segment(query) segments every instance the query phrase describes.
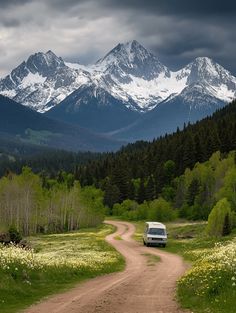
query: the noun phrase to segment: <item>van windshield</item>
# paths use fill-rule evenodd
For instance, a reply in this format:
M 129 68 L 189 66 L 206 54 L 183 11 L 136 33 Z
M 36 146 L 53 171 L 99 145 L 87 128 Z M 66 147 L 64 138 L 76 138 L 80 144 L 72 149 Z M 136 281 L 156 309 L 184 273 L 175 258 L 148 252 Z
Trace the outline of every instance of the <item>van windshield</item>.
M 165 235 L 165 229 L 159 228 L 150 228 L 148 232 L 148 234 L 155 235 Z

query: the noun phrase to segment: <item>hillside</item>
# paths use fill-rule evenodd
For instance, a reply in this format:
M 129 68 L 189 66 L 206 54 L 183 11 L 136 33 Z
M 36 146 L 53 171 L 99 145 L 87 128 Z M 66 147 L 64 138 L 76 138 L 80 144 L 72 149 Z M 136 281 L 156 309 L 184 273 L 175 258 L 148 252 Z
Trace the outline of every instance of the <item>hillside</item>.
M 185 126 L 183 131 L 178 130 L 174 134 L 161 137 L 151 142 L 143 141 L 139 141 L 133 144 L 129 144 L 121 149 L 116 153 L 107 153 L 100 155 L 92 155 L 82 157 L 86 165 L 80 166 L 75 166 L 80 164 L 73 155 L 69 158 L 62 153 L 57 155 L 57 162 L 53 162 L 55 157 L 53 153 L 47 158 L 48 162 L 43 158 L 37 156 L 30 160 L 17 161 L 10 167 L 19 169 L 25 163 L 32 167 L 34 171 L 38 172 L 43 171 L 46 165 L 47 172 L 52 175 L 58 172 L 58 164 L 61 164 L 61 168 L 74 174 L 77 179 L 79 179 L 82 185 L 89 185 L 94 184 L 105 189 L 107 182 L 118 193 L 120 198 L 134 197 L 134 188 L 138 189 L 134 180 L 142 178 L 145 183 L 149 183 L 155 191 L 155 196 L 159 193 L 165 183 L 164 171 L 163 167 L 165 162 L 171 159 L 174 163 L 172 175 L 177 176 L 181 175 L 187 167 L 192 168 L 196 162 L 203 162 L 208 160 L 214 151 L 220 150 L 223 154 L 236 149 L 236 103 L 234 100 L 230 105 L 219 110 L 212 116 L 194 124 Z
M 140 179 L 145 184 L 150 184 L 151 188 L 157 196 L 165 184 L 168 179 L 168 175 L 175 177 L 181 175 L 187 167 L 192 168 L 196 162 L 203 162 L 209 159 L 212 153 L 219 150 L 223 153 L 236 149 L 236 100 L 229 105 L 217 111 L 214 115 L 192 125 L 185 126 L 182 131 L 178 130 L 174 133 L 160 138 L 148 143 L 142 141 L 127 145 L 115 154 L 108 154 L 100 160 L 92 162 L 89 167 L 83 166 L 79 169 L 78 177 L 82 184 L 92 183 L 99 184 L 105 189 L 108 188 L 110 192 L 115 194 L 119 201 L 127 198 L 134 197 L 134 192 L 136 185 L 133 179 Z M 165 169 L 165 163 L 169 160 L 173 161 Z M 143 201 L 147 197 L 144 194 Z M 170 172 L 166 175 L 165 171 Z
M 0 132 L 10 136 L 18 140 L 17 145 L 20 145 L 20 142 L 41 145 L 39 146 L 61 149 L 76 151 L 105 151 L 118 149 L 121 145 L 121 143 L 115 140 L 110 139 L 101 135 L 98 135 L 88 130 L 51 119 L 20 104 L 4 96 L 0 96 Z

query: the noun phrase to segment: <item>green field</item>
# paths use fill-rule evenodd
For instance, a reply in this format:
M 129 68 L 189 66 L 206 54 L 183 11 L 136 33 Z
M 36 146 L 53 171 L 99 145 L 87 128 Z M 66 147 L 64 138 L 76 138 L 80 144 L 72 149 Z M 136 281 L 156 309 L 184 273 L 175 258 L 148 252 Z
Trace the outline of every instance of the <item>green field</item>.
M 34 251 L 30 250 L 23 250 L 13 246 L 7 248 L 0 245 L 0 313 L 10 313 L 17 312 L 44 297 L 51 294 L 68 289 L 80 281 L 104 274 L 122 270 L 125 262 L 118 252 L 104 241 L 105 236 L 112 232 L 114 228 L 108 225 L 104 225 L 98 228 L 84 229 L 76 232 L 60 234 L 33 236 L 28 239 Z
M 164 250 L 182 255 L 186 261 L 190 263 L 192 267 L 178 283 L 178 298 L 182 306 L 189 309 L 193 312 L 201 313 L 205 312 L 212 313 L 235 313 L 236 303 L 236 234 L 235 230 L 231 235 L 218 239 L 208 238 L 205 233 L 205 223 L 174 222 L 176 223 L 167 223 L 168 241 L 168 245 Z M 134 238 L 142 243 L 142 235 L 144 227 L 144 222 L 136 222 L 136 233 Z

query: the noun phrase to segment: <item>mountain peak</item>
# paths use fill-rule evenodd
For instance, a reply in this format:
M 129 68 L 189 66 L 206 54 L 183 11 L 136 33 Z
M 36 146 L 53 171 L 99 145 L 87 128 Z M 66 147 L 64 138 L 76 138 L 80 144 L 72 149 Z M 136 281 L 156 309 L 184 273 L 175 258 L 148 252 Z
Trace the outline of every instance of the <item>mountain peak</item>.
M 104 61 L 108 61 L 109 63 L 113 63 L 118 61 L 127 62 L 125 63 L 134 62 L 136 58 L 137 59 L 141 61 L 143 61 L 148 58 L 151 57 L 157 59 L 154 55 L 153 55 L 137 41 L 136 40 L 132 40 L 125 43 L 120 43 L 117 45 L 110 51 L 106 54 L 104 58 L 100 59 L 97 63 L 100 63 Z
M 197 57 L 183 69 L 180 72 L 180 77 L 186 76 L 188 85 L 197 82 L 203 82 L 211 85 L 216 87 L 214 88 L 219 88 L 222 84 L 227 86 L 227 88 L 232 89 L 234 88 L 234 84 L 231 83 L 235 81 L 235 79 L 230 72 L 217 63 L 212 59 L 208 57 Z
M 55 71 L 58 67 L 62 67 L 65 66 L 64 61 L 50 50 L 45 53 L 41 52 L 38 52 L 30 56 L 26 62 L 26 65 L 29 71 L 29 72 L 36 73 L 36 72 L 44 76 L 48 76 L 51 73 Z
M 48 55 L 52 55 L 56 56 L 52 50 L 49 50 L 45 53 Z
M 196 57 L 194 61 L 192 62 L 202 63 L 206 63 L 211 64 L 209 63 L 214 63 L 213 59 L 210 58 L 205 56 L 200 56 L 202 57 Z
M 158 58 L 141 45 L 137 40 L 133 40 L 125 43 L 120 43 L 116 46 L 101 59 L 97 61 L 96 65 L 98 69 L 109 74 L 114 78 L 118 79 L 120 82 L 129 83 L 131 79 L 126 75 L 130 75 L 140 77 L 146 80 L 150 80 L 160 75 L 159 74 L 164 72 L 164 75 L 169 76 L 169 71 L 158 59 Z

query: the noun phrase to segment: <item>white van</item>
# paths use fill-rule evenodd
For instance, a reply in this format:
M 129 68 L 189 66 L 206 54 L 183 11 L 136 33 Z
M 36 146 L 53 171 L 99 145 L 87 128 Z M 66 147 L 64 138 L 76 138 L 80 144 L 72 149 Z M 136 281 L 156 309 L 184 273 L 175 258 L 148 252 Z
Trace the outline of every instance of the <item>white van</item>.
M 148 246 L 155 245 L 159 245 L 163 247 L 165 247 L 167 243 L 167 238 L 166 227 L 164 224 L 157 222 L 146 222 L 145 224 L 145 228 L 143 236 L 143 241 L 144 245 Z

